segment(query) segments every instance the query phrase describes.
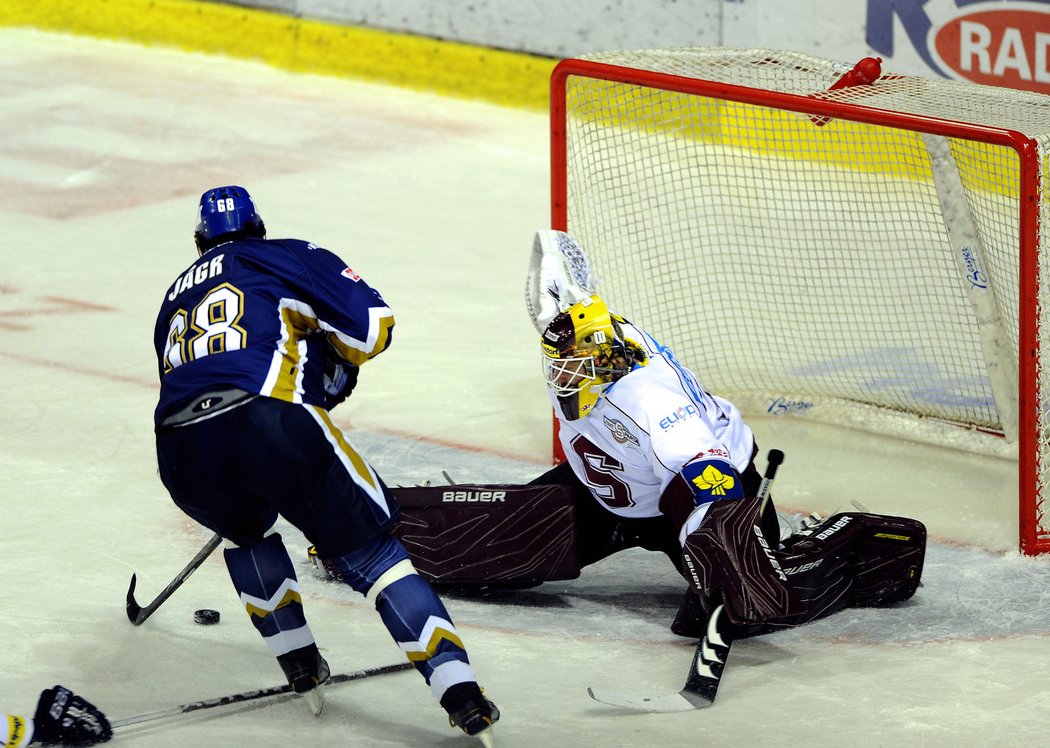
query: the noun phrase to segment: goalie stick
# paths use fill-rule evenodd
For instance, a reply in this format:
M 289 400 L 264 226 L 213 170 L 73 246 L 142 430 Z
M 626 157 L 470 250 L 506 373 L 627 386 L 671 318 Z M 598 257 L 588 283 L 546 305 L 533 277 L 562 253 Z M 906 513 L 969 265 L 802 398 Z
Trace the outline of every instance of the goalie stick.
M 720 603 L 710 615 L 704 635 L 698 643 L 684 687 L 679 692 L 662 696 L 638 696 L 600 689 L 588 688 L 588 693 L 594 700 L 611 705 L 634 710 L 650 712 L 671 712 L 688 711 L 713 705 L 733 641 L 724 610 Z M 767 468 L 759 488 L 757 498 L 761 499 L 763 510 L 768 499 L 770 487 L 784 456 L 782 451 L 774 449 L 769 451 Z
M 133 573 L 126 598 L 126 610 L 129 621 L 135 626 L 141 625 L 160 605 L 178 589 L 182 584 L 206 559 L 219 545 L 222 541 L 220 534 L 215 534 L 180 573 L 176 576 L 154 600 L 144 607 L 140 606 L 134 599 L 134 593 L 137 581 L 137 576 Z
M 213 698 L 114 720 L 110 724 L 114 730 L 146 722 L 175 717 L 196 711 L 261 699 L 273 696 L 293 695 L 290 684 L 288 684 Z M 370 677 L 409 670 L 413 667 L 410 662 L 395 664 L 364 669 L 348 673 L 332 675 L 324 685 L 333 685 L 362 679 Z

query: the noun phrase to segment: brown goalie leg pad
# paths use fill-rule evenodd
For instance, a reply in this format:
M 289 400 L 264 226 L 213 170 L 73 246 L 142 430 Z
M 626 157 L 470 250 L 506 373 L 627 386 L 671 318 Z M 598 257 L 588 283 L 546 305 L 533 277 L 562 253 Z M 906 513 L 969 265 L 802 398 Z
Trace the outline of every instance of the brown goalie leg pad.
M 773 552 L 801 606 L 792 611 L 746 622 L 757 625 L 739 626 L 735 635 L 740 638 L 807 623 L 827 616 L 848 607 L 886 606 L 906 600 L 914 594 L 920 583 L 926 542 L 926 530 L 920 521 L 899 517 L 853 512 L 833 515 L 811 534 L 789 540 L 786 549 Z M 688 618 L 674 622 L 684 635 L 694 635 L 702 624 L 702 614 L 712 606 L 710 598 L 700 598 L 679 610 L 679 616 Z M 730 586 L 722 593 L 729 613 L 731 600 L 737 605 Z M 728 585 L 729 579 L 723 574 L 721 582 Z
M 867 513 L 852 512 L 833 515 L 807 536 L 789 541 L 781 559 L 782 566 L 806 602 L 807 613 L 800 618 L 779 622 L 795 624 L 814 620 L 848 606 L 865 607 L 889 605 L 910 598 L 919 586 L 925 549 L 926 533 L 923 524 L 913 519 Z
M 759 633 L 807 623 L 835 613 L 850 605 L 855 573 L 855 547 L 863 535 L 863 525 L 854 514 L 835 514 L 810 535 L 787 540 L 787 547 L 778 553 L 781 565 L 802 602 L 802 612 L 769 621 L 770 626 Z
M 850 604 L 857 607 L 880 607 L 902 602 L 912 597 L 920 585 L 925 553 L 927 533 L 924 525 L 917 520 L 883 515 L 862 514 L 857 515 L 863 526 L 863 531 L 854 547 L 856 569 Z
M 401 510 L 401 518 L 393 533 L 405 546 L 418 572 L 431 582 L 461 586 L 479 585 L 530 586 L 546 581 L 572 579 L 580 575 L 580 562 L 576 544 L 575 514 L 571 487 L 556 485 L 457 484 L 442 486 L 392 488 Z
M 740 499 L 715 501 L 700 526 L 687 537 L 683 551 L 686 576 L 703 596 L 713 598 L 720 595 L 730 620 L 735 624 L 760 623 L 772 618 L 798 615 L 804 611 L 803 603 L 781 567 L 775 551 L 770 548 L 761 527 L 761 499 Z

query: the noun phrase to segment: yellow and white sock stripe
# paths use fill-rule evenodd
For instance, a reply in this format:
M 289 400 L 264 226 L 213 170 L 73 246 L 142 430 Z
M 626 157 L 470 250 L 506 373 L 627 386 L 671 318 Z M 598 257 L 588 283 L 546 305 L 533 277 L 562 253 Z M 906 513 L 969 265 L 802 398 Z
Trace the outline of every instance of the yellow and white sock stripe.
M 407 642 L 398 642 L 398 645 L 410 661 L 414 663 L 431 658 L 436 652 L 442 642 L 447 641 L 460 649 L 465 649 L 457 631 L 451 622 L 438 616 L 429 616 L 422 629 L 419 640 Z
M 240 598 L 249 616 L 263 618 L 292 603 L 302 605 L 300 588 L 296 580 L 286 579 L 268 600 L 241 592 Z M 279 630 L 276 634 L 264 635 L 264 639 L 271 652 L 276 656 L 314 644 L 315 640 L 309 625 L 305 624 L 294 629 L 286 630 Z

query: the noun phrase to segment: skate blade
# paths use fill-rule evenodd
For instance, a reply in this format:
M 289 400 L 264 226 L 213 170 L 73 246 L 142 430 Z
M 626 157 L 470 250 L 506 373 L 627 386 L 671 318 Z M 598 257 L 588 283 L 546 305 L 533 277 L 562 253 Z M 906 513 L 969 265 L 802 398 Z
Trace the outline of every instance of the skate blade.
M 324 690 L 323 686 L 319 685 L 302 695 L 309 709 L 314 716 L 319 716 L 323 709 L 325 701 Z

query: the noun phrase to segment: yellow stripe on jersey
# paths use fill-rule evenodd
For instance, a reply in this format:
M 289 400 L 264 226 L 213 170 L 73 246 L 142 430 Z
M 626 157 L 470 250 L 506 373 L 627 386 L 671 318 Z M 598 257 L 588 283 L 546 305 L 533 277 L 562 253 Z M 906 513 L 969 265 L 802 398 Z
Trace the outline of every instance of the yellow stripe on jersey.
M 282 299 L 279 311 L 282 328 L 282 335 L 273 356 L 270 368 L 262 394 L 284 401 L 298 403 L 302 402 L 302 382 L 306 337 L 320 329 L 320 325 L 312 308 L 308 305 L 294 300 Z
M 364 480 L 373 491 L 377 488 L 372 472 L 366 461 L 356 451 L 330 419 L 328 412 L 318 407 L 311 408 L 320 419 L 326 428 L 331 441 L 337 446 L 337 452 L 348 459 L 356 474 L 355 483 L 361 483 L 356 478 Z
M 328 439 L 336 449 L 337 455 L 348 468 L 352 468 L 351 475 L 356 483 L 364 489 L 374 499 L 378 498 L 380 493 L 377 479 L 371 468 L 365 460 L 346 439 L 340 430 L 331 420 L 328 412 L 319 407 L 311 406 L 310 410 L 315 414 L 315 418 L 321 422 L 327 432 Z M 385 506 L 385 498 L 382 505 Z
M 391 333 L 395 320 L 389 308 L 383 307 L 374 307 L 369 309 L 369 321 L 368 338 L 364 341 L 357 340 L 336 331 L 329 331 L 328 340 L 343 359 L 351 363 L 359 366 L 366 361 L 384 351 L 389 345 Z

